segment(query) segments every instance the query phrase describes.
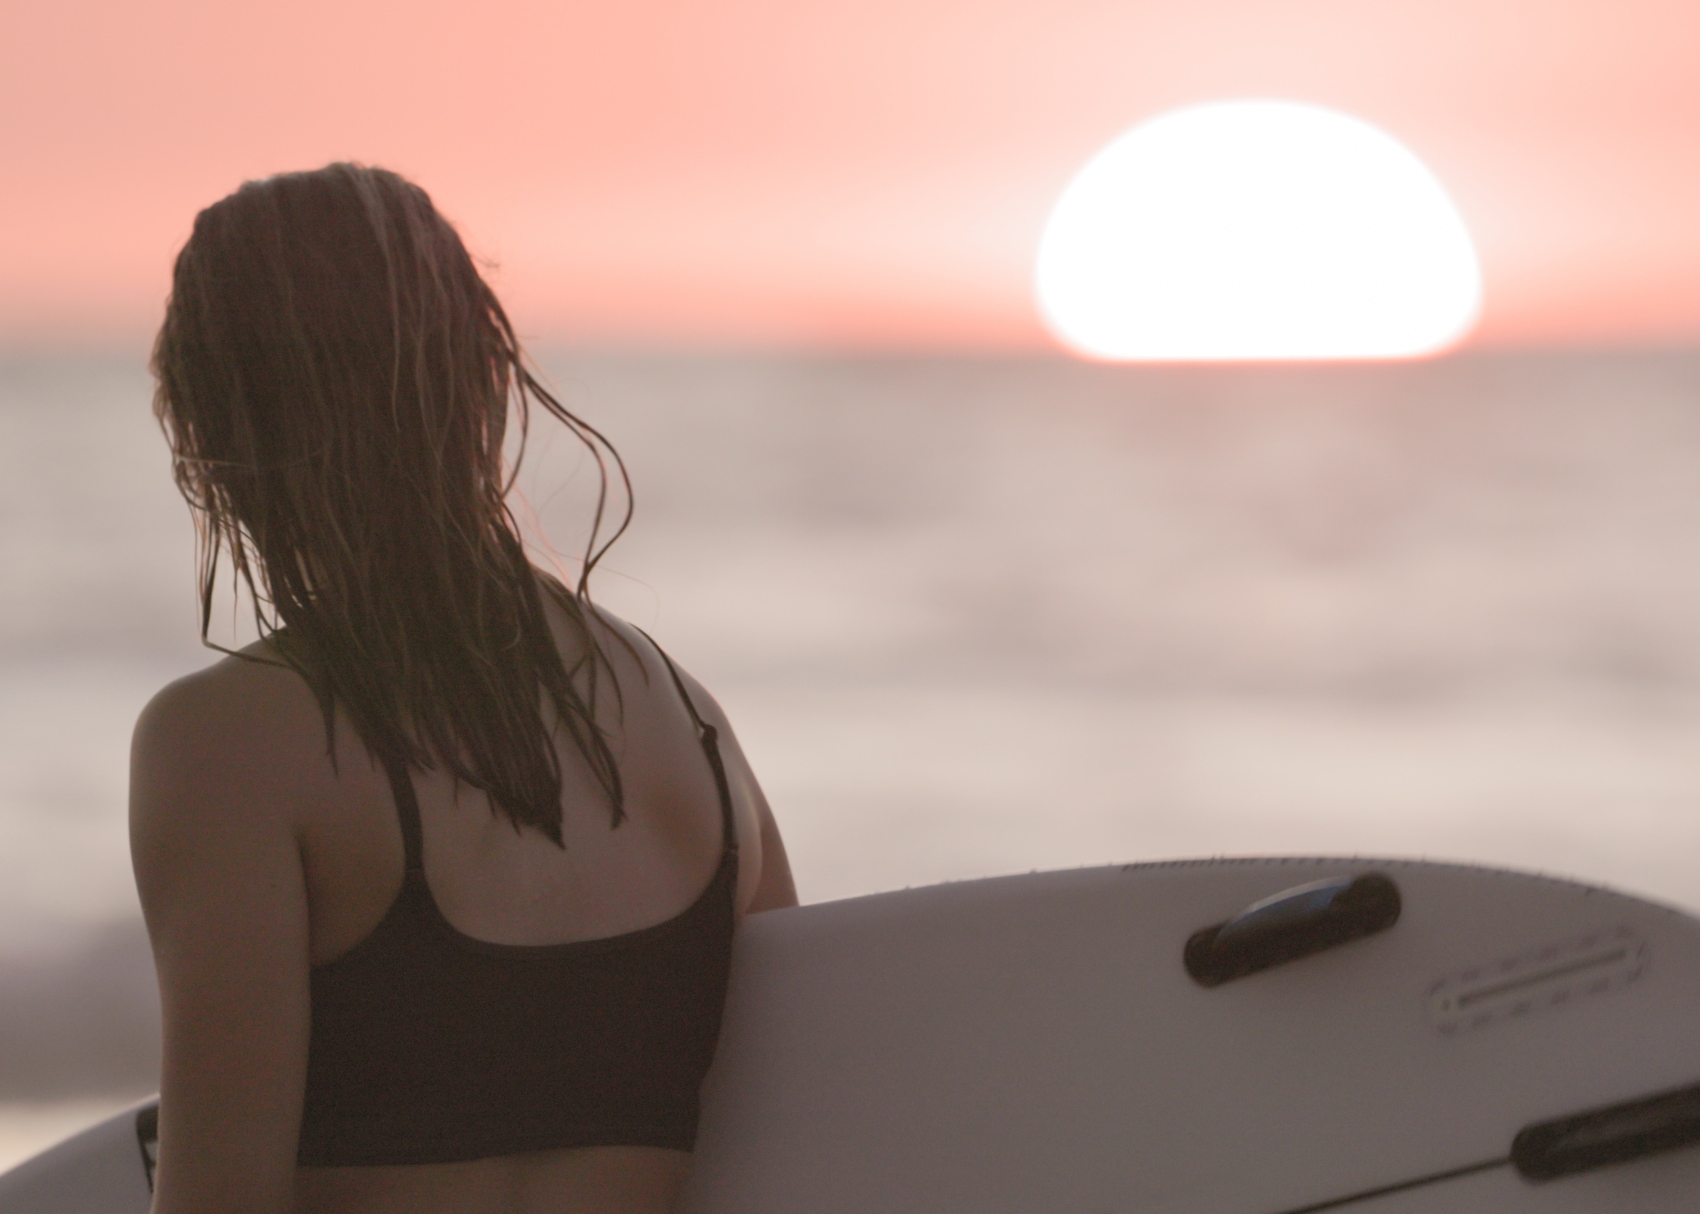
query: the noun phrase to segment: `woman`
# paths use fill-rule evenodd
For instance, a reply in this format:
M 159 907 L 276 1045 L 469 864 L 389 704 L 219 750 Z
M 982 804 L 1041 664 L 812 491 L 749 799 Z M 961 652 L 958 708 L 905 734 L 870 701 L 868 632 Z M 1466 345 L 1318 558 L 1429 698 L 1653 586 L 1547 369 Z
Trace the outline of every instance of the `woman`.
M 508 321 L 456 235 L 419 188 L 386 171 L 341 164 L 252 183 L 201 213 L 175 267 L 173 291 L 154 355 L 158 411 L 201 536 L 202 640 L 206 637 L 221 552 L 253 598 L 261 641 L 163 689 L 142 712 L 134 739 L 131 812 L 134 865 L 159 972 L 165 1025 L 156 1214 L 323 1212 L 663 1212 L 674 1206 L 695 1131 L 697 1088 L 714 1049 L 736 917 L 797 902 L 773 817 L 719 707 L 645 636 L 528 564 L 505 500 L 503 438 L 509 410 L 538 402 L 598 454 L 613 452 L 528 375 Z M 601 554 L 594 527 L 584 575 Z

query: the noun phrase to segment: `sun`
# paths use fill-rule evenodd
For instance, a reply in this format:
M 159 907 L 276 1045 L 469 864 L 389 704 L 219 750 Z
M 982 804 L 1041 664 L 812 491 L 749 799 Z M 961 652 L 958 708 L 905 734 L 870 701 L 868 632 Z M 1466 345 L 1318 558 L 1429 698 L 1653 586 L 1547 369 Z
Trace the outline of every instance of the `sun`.
M 1362 120 L 1318 106 L 1285 101 L 1225 101 L 1172 111 L 1133 128 L 1100 151 L 1065 188 L 1047 220 L 1036 259 L 1036 296 L 1042 316 L 1063 343 L 1086 357 L 1118 361 L 1266 360 L 1407 358 L 1436 353 L 1456 344 L 1471 328 L 1480 310 L 1482 273 L 1464 220 L 1433 173 L 1395 138 Z

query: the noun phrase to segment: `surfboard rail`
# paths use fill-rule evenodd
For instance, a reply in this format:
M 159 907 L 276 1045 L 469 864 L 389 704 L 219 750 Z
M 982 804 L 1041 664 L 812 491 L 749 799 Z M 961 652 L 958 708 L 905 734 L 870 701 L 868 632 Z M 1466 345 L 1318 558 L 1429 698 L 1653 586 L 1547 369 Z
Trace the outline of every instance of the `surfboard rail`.
M 705 1091 L 701 1134 L 680 1214 L 1038 1214 L 1073 1210 L 1136 1214 L 1678 1214 L 1700 1209 L 1700 921 L 1676 909 L 1560 878 L 1422 861 L 1292 857 L 1157 862 L 959 882 L 752 916 L 738 936 L 721 1048 Z M 157 1142 L 157 1105 L 145 1101 L 0 1175 L 0 1214 L 145 1214 Z M 1201 937 L 1217 970 L 1194 973 Z

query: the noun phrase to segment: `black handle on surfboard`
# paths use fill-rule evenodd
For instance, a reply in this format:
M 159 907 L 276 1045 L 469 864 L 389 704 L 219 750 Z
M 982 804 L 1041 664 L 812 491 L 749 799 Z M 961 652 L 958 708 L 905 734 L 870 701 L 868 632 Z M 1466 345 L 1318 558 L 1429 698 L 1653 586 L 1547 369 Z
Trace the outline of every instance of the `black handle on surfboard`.
M 1524 1179 L 1534 1181 L 1548 1180 L 1700 1143 L 1700 1084 L 1648 1097 L 1531 1125 L 1515 1135 L 1511 1155 L 1513 1165 Z
M 1195 931 L 1185 944 L 1183 959 L 1188 974 L 1201 986 L 1212 987 L 1385 930 L 1398 920 L 1402 903 L 1396 884 L 1383 873 L 1371 872 L 1352 877 L 1332 878 L 1295 887 L 1256 902 L 1231 920 Z

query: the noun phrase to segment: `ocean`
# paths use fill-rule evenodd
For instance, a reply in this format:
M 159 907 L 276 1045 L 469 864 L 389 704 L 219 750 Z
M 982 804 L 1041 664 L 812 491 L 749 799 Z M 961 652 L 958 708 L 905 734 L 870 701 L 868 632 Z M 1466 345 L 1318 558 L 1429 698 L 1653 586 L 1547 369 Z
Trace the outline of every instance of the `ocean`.
M 1274 367 L 1106 367 L 1056 359 L 548 353 L 538 360 L 568 405 L 606 433 L 625 456 L 636 490 L 634 521 L 592 580 L 596 597 L 652 632 L 722 700 L 775 807 L 805 902 L 1002 873 L 1182 856 L 1317 853 L 1458 859 L 1577 877 L 1700 909 L 1700 350 L 1478 352 L 1418 363 Z M 151 386 L 138 358 L 12 354 L 0 366 L 0 1168 L 93 1114 L 151 1090 L 157 1079 L 157 1005 L 129 872 L 124 817 L 128 735 L 137 711 L 160 685 L 213 659 L 196 638 L 192 529 L 149 407 Z M 525 515 L 572 565 L 594 476 L 575 443 L 539 416 L 521 482 Z M 219 637 L 244 640 L 239 619 L 223 610 Z

